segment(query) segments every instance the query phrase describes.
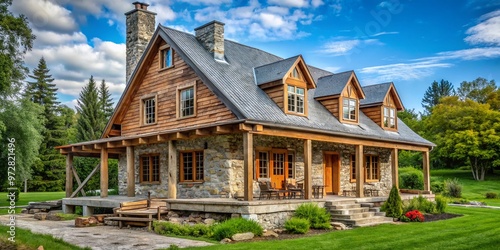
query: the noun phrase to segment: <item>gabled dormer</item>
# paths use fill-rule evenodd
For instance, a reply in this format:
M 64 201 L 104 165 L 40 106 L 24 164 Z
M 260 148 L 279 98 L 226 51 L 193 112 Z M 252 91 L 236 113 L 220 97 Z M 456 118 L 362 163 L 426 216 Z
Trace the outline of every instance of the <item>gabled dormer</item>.
M 388 83 L 379 84 L 362 87 L 368 97 L 361 101 L 360 107 L 364 114 L 366 115 L 381 127 L 386 130 L 397 131 L 397 111 L 402 111 L 404 108 L 393 83 Z
M 254 73 L 256 84 L 267 93 L 267 94 L 286 114 L 303 116 L 307 116 L 308 112 L 308 107 L 307 98 L 308 92 L 307 90 L 316 88 L 316 84 L 313 79 L 310 72 L 301 55 L 297 56 L 254 68 Z
M 365 98 L 365 94 L 359 83 L 354 71 L 348 71 L 342 73 L 334 74 L 322 77 L 318 79 L 318 83 L 314 98 L 320 102 L 326 108 L 342 123 L 354 124 L 358 124 L 359 120 L 359 108 L 360 100 Z

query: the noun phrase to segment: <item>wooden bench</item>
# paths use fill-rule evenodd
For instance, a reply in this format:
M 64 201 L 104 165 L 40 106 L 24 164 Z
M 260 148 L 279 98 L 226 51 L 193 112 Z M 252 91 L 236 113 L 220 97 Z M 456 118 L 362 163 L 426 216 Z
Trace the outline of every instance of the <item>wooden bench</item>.
M 112 217 L 108 217 L 107 220 L 118 221 L 119 223 L 119 227 L 122 228 L 123 224 L 141 226 L 147 226 L 149 231 L 151 229 L 152 221 L 156 219 L 160 220 L 162 214 L 168 213 L 168 209 L 167 205 L 165 201 L 160 199 L 147 199 L 138 201 L 126 202 L 120 203 L 120 207 L 114 209 L 114 214 L 119 216 Z M 154 215 L 157 218 L 153 218 Z

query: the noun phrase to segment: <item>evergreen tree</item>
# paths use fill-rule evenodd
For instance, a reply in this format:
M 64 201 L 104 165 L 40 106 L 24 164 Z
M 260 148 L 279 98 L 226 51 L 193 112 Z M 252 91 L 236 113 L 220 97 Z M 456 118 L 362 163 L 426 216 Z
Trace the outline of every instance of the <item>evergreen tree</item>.
M 80 93 L 77 106 L 76 107 L 79 117 L 77 121 L 77 141 L 87 141 L 99 139 L 102 131 L 102 127 L 103 113 L 100 108 L 99 95 L 96 83 L 93 78 L 93 76 L 91 76 L 88 83 L 82 90 Z
M 101 126 L 101 134 L 105 128 L 105 127 L 113 112 L 113 103 L 111 97 L 111 95 L 107 86 L 104 79 L 103 79 L 99 88 L 99 101 L 100 109 L 102 113 Z
M 29 77 L 34 80 L 29 82 L 25 92 L 25 97 L 35 103 L 41 105 L 44 109 L 40 117 L 44 127 L 42 131 L 43 140 L 40 146 L 40 159 L 34 163 L 33 171 L 33 180 L 29 184 L 30 190 L 45 191 L 58 191 L 63 190 L 65 170 L 65 158 L 54 148 L 66 142 L 66 130 L 64 126 L 64 122 L 60 114 L 59 103 L 57 100 L 57 88 L 53 82 L 54 80 L 50 74 L 46 62 L 42 56 L 37 67 Z
M 422 105 L 426 110 L 427 113 L 430 113 L 432 108 L 438 104 L 440 99 L 447 96 L 451 96 L 455 95 L 455 91 L 453 85 L 453 84 L 443 79 L 438 83 L 437 81 L 434 81 L 431 85 L 426 91 L 422 100 Z

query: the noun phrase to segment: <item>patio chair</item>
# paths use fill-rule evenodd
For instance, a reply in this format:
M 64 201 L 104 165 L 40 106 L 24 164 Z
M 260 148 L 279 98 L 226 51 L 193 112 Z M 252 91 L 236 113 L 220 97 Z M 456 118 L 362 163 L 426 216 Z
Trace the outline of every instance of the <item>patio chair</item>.
M 297 193 L 299 199 L 303 199 L 304 197 L 304 190 L 301 188 L 297 187 L 297 186 L 290 183 L 289 182 L 286 186 L 286 188 L 288 192 L 288 198 L 297 198 Z
M 271 188 L 271 186 L 270 182 L 259 182 L 260 192 L 259 200 L 263 199 L 262 198 L 262 197 L 266 197 L 267 199 L 271 199 L 273 196 L 274 194 L 279 200 L 279 190 Z

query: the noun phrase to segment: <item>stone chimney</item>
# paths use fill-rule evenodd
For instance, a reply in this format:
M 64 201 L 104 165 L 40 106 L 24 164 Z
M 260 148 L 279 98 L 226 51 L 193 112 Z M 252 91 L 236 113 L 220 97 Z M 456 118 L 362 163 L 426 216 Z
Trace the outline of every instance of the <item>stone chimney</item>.
M 126 19 L 126 83 L 128 84 L 130 77 L 150 40 L 155 30 L 155 19 L 156 13 L 146 10 L 149 4 L 138 2 L 134 2 L 135 9 L 125 13 Z
M 209 52 L 213 54 L 215 60 L 225 61 L 224 56 L 224 23 L 215 20 L 210 22 L 195 29 L 196 38 Z

